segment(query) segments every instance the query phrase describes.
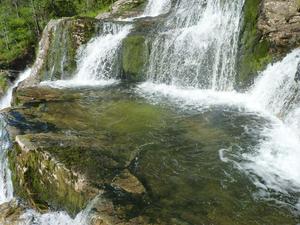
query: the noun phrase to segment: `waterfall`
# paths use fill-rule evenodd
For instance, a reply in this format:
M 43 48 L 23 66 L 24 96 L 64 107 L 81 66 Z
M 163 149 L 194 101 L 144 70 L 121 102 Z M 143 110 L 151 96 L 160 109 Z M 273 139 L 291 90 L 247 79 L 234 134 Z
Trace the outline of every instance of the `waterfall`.
M 260 105 L 262 111 L 269 113 L 273 122 L 271 127 L 266 127 L 262 132 L 263 138 L 253 152 L 244 155 L 246 162 L 241 164 L 243 168 L 259 176 L 263 181 L 256 179 L 255 182 L 266 189 L 271 189 L 283 193 L 296 193 L 300 193 L 300 141 L 300 84 L 294 80 L 297 69 L 297 65 L 300 60 L 300 48 L 290 53 L 281 61 L 267 67 L 267 69 L 260 75 L 251 91 L 248 93 L 251 103 Z M 298 206 L 300 208 L 299 201 Z
M 111 79 L 116 78 L 120 75 L 119 59 L 118 55 L 121 45 L 121 41 L 127 36 L 131 29 L 131 25 L 121 25 L 113 23 L 107 22 L 103 26 L 103 30 L 101 35 L 93 39 L 88 43 L 86 47 L 80 50 L 78 54 L 78 68 L 77 73 L 73 79 L 79 82 L 86 82 L 98 80 L 107 80 Z
M 119 62 L 119 54 L 122 41 L 129 33 L 132 28 L 132 25 L 124 25 L 116 23 L 110 22 L 103 22 L 102 34 L 92 39 L 85 45 L 78 49 L 77 56 L 77 69 L 76 73 L 73 78 L 69 80 L 47 81 L 41 82 L 41 85 L 47 85 L 57 87 L 80 86 L 84 85 L 88 86 L 92 85 L 108 85 L 114 83 L 120 75 L 121 70 Z
M 24 213 L 20 218 L 20 225 L 29 225 L 34 224 L 49 225 L 83 225 L 87 224 L 89 206 L 85 211 L 79 213 L 75 219 L 70 218 L 68 214 L 64 212 L 53 212 L 44 214 L 40 214 L 33 210 L 29 210 Z M 13 198 L 13 187 L 11 177 L 11 173 L 8 166 L 7 152 L 10 146 L 10 142 L 5 126 L 3 119 L 0 116 L 0 204 L 11 201 Z M 29 77 L 31 73 L 31 69 L 27 69 L 19 75 L 18 79 L 14 83 L 8 90 L 6 94 L 2 98 L 0 102 L 0 110 L 11 106 L 12 95 L 13 93 L 13 89 L 19 85 L 19 83 Z
M 218 90 L 232 90 L 234 85 L 235 75 L 235 63 L 238 39 L 240 28 L 240 19 L 242 11 L 243 1 L 239 0 L 226 1 L 214 0 L 209 1 L 203 0 L 196 0 L 188 1 L 178 0 L 173 11 L 169 16 L 152 44 L 152 50 L 147 75 L 149 80 L 156 83 L 163 83 L 176 86 Z
M 0 204 L 11 200 L 13 196 L 13 188 L 11 180 L 11 176 L 9 168 L 8 169 L 7 151 L 10 146 L 10 142 L 6 131 L 4 122 L 2 118 L 0 118 Z M 5 108 L 10 107 L 11 102 L 12 98 L 13 89 L 18 86 L 19 83 L 26 79 L 30 75 L 31 69 L 27 69 L 27 70 L 20 74 L 19 77 L 9 89 L 8 89 L 6 94 L 2 98 L 0 102 L 0 109 L 4 109 Z
M 146 6 L 143 14 L 142 17 L 144 17 L 148 16 L 153 17 L 166 13 L 170 10 L 171 6 L 171 0 L 149 0 L 147 6 Z
M 2 118 L 0 118 L 1 127 L 0 130 L 0 204 L 10 201 L 13 197 L 13 188 L 11 180 L 11 173 L 8 166 L 7 153 L 7 151 L 10 145 L 10 143 L 8 139 L 7 133 L 5 130 Z

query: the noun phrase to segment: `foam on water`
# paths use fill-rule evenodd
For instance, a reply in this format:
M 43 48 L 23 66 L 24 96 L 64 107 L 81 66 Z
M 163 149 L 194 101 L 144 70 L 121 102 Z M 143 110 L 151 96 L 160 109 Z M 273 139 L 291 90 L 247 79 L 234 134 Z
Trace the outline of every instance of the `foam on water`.
M 176 86 L 146 82 L 140 85 L 137 90 L 143 96 L 155 102 L 159 101 L 161 96 L 166 97 L 177 104 L 181 107 L 191 107 L 201 109 L 209 107 L 213 105 L 227 105 L 236 106 L 237 111 L 240 108 L 247 112 L 255 113 L 259 116 L 268 120 L 269 124 L 264 128 L 259 127 L 255 130 L 244 130 L 253 136 L 253 132 L 260 132 L 261 139 L 258 145 L 246 153 L 236 152 L 232 152 L 232 149 L 220 149 L 220 159 L 226 163 L 233 163 L 237 168 L 246 173 L 253 182 L 261 191 L 259 196 L 287 205 L 300 209 L 300 111 L 300 85 L 294 79 L 298 63 L 300 60 L 300 48 L 287 55 L 282 61 L 281 61 L 267 67 L 265 71 L 261 73 L 255 84 L 247 93 L 227 92 L 223 92 L 211 90 L 203 90 L 195 88 L 184 88 Z M 293 198 L 293 200 L 287 202 L 272 195 L 273 191 L 277 195 L 283 194 L 288 198 Z
M 96 37 L 89 41 L 86 45 L 81 47 L 78 51 L 77 56 L 77 70 L 75 74 L 72 79 L 66 80 L 47 81 L 41 82 L 41 85 L 45 85 L 54 87 L 59 88 L 69 87 L 88 86 L 105 86 L 113 84 L 117 82 L 117 80 L 120 76 L 121 69 L 120 67 L 119 58 L 120 49 L 122 41 L 129 33 L 132 28 L 132 25 L 121 25 L 116 23 L 106 22 L 103 25 L 103 29 L 102 34 Z
M 264 138 L 256 148 L 251 153 L 244 155 L 246 163 L 242 164 L 244 168 L 252 172 L 261 178 L 260 185 L 264 185 L 267 188 L 284 193 L 300 193 L 300 112 L 300 94 L 299 96 L 300 85 L 294 79 L 298 63 L 300 60 L 300 48 L 287 55 L 282 61 L 269 66 L 261 75 L 255 84 L 253 88 L 249 93 L 252 101 L 258 103 L 262 109 L 270 113 L 273 117 L 273 122 L 271 127 L 265 128 L 262 132 Z
M 7 133 L 5 129 L 5 125 L 1 117 L 0 120 L 0 204 L 10 201 L 13 197 L 13 187 L 11 179 L 11 173 L 8 166 L 7 153 L 8 147 L 9 149 L 10 144 Z M 0 109 L 4 109 L 5 108 L 10 107 L 12 98 L 13 89 L 18 86 L 19 83 L 26 79 L 30 74 L 32 69 L 28 69 L 21 73 L 18 78 L 14 83 L 7 91 L 0 101 Z
M 238 39 L 240 28 L 240 19 L 242 11 L 243 1 L 241 0 L 226 1 L 214 0 L 209 1 L 203 0 L 197 0 L 187 1 L 179 0 L 165 22 L 161 30 L 153 42 L 151 48 L 151 52 L 149 66 L 147 72 L 148 79 L 155 83 L 162 83 L 184 87 L 192 87 L 204 89 L 225 90 L 233 90 L 235 74 L 235 64 Z
M 101 80 L 107 80 L 118 77 L 120 72 L 119 63 L 119 59 L 118 55 L 122 40 L 127 36 L 132 28 L 132 26 L 128 25 L 120 25 L 112 23 L 104 23 L 103 34 L 91 40 L 86 46 L 86 47 L 81 49 L 78 54 L 78 70 L 74 78 L 75 81 L 84 83 L 89 82 L 93 83 L 94 81 Z

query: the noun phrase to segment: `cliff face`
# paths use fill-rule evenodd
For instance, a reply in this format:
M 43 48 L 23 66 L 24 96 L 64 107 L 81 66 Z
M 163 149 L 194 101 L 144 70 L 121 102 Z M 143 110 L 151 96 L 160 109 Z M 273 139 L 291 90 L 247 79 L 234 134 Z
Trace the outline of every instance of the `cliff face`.
M 240 47 L 238 67 L 239 73 L 237 80 L 239 86 L 244 87 L 252 83 L 254 78 L 259 71 L 263 70 L 268 63 L 281 58 L 289 51 L 300 46 L 300 4 L 298 0 L 245 0 L 243 26 L 240 39 Z
M 266 40 L 270 43 L 270 47 L 271 53 L 278 54 L 280 55 L 286 53 L 292 49 L 300 46 L 300 0 L 263 0 L 261 8 L 261 12 L 258 21 L 258 28 L 262 34 L 262 38 Z

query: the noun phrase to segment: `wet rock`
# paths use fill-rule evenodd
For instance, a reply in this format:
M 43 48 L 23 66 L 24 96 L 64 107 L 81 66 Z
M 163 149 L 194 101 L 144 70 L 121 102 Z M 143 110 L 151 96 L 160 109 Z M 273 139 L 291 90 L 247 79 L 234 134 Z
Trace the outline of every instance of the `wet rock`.
M 76 68 L 76 52 L 79 47 L 87 42 L 96 32 L 96 25 L 98 21 L 96 19 L 88 18 L 64 18 L 56 20 L 51 20 L 45 28 L 43 32 L 42 38 L 39 44 L 39 48 L 37 57 L 32 69 L 32 73 L 30 77 L 22 83 L 23 86 L 30 86 L 37 85 L 40 81 L 47 80 L 65 79 L 71 76 Z
M 141 194 L 145 193 L 145 189 L 144 187 L 138 179 L 134 176 L 126 169 L 127 170 L 125 170 L 115 178 L 114 179 L 112 183 L 112 186 L 123 189 L 124 190 L 129 193 L 137 194 Z
M 300 80 L 300 63 L 299 61 L 297 68 L 297 69 L 294 80 L 297 82 L 299 82 Z
M 44 150 L 48 145 L 61 144 L 68 142 L 71 138 L 63 137 L 55 135 L 51 138 L 56 138 L 56 141 L 50 139 L 50 134 L 38 134 L 34 136 L 28 135 L 16 136 L 16 141 L 15 150 L 10 153 L 10 165 L 12 172 L 12 177 L 15 190 L 15 194 L 26 199 L 29 204 L 40 211 L 48 210 L 48 206 L 59 209 L 62 204 L 68 212 L 74 215 L 80 211 L 86 204 L 90 200 L 95 197 L 98 192 L 87 184 L 84 175 L 67 168 L 57 160 L 48 152 Z
M 10 75 L 9 71 L 0 71 L 0 97 L 4 95 L 8 89 L 12 84 L 11 79 L 11 73 Z
M 145 4 L 145 0 L 117 0 L 112 6 L 110 12 L 104 13 L 99 14 L 96 18 L 98 19 L 117 18 L 124 18 L 135 17 L 142 13 Z
M 292 49 L 300 46 L 300 23 L 299 0 L 245 0 L 244 11 L 243 26 L 241 30 L 238 63 L 239 73 L 237 77 L 238 86 L 243 87 L 248 86 L 253 83 L 254 79 L 259 71 L 263 70 L 270 62 L 281 59 L 288 52 Z
M 124 39 L 122 47 L 122 59 L 123 77 L 128 80 L 135 81 L 140 81 L 144 79 L 145 78 L 143 75 L 144 71 L 143 71 L 148 60 L 149 56 L 149 51 L 147 43 L 145 37 L 141 35 L 131 35 Z
M 119 192 L 131 199 L 143 202 L 143 197 L 146 192 L 145 188 L 135 176 L 129 172 L 128 168 L 139 152 L 141 146 L 153 128 L 160 129 L 163 125 L 160 121 L 167 116 L 166 112 L 150 104 L 128 99 L 126 92 L 116 92 L 118 87 L 100 90 L 89 89 L 84 91 L 80 89 L 67 89 L 63 90 L 37 86 L 20 89 L 16 94 L 14 108 L 4 111 L 3 115 L 7 124 L 7 128 L 14 143 L 13 147 L 9 153 L 9 159 L 16 196 L 22 197 L 33 207 L 41 211 L 51 208 L 58 209 L 63 209 L 74 215 L 84 208 L 90 200 L 107 187 L 112 187 L 109 192 Z
M 97 200 L 93 206 L 91 216 L 91 220 L 90 224 L 93 225 L 116 225 L 114 224 L 123 225 L 154 225 L 163 224 L 161 223 L 156 223 L 150 222 L 149 218 L 144 216 L 138 216 L 133 218 L 127 217 L 126 218 L 126 213 L 124 210 L 124 208 L 120 208 L 117 204 L 113 204 L 113 202 L 103 196 L 100 196 Z

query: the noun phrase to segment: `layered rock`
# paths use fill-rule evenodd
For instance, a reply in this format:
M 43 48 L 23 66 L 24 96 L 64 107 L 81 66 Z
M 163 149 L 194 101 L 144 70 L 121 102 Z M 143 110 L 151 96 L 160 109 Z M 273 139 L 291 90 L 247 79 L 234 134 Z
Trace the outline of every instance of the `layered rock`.
M 143 11 L 145 4 L 146 1 L 144 0 L 117 0 L 112 6 L 109 12 L 99 14 L 96 18 L 98 19 L 117 18 L 124 18 L 135 17 L 141 14 Z
M 271 52 L 277 54 L 282 54 L 286 53 L 292 49 L 296 47 L 300 46 L 300 2 L 297 0 L 264 0 L 262 3 L 261 13 L 258 20 L 258 28 L 262 33 L 262 38 L 269 41 L 270 45 Z
M 240 45 L 238 68 L 239 73 L 237 80 L 239 86 L 246 86 L 252 83 L 255 76 L 260 71 L 270 62 L 281 59 L 286 53 L 300 46 L 300 23 L 299 0 L 245 0 L 243 26 L 240 39 Z
M 32 86 L 37 84 L 43 80 L 53 80 L 69 78 L 76 69 L 76 52 L 79 47 L 87 42 L 96 32 L 97 20 L 90 18 L 81 18 L 77 19 L 69 18 L 64 18 L 57 20 L 51 20 L 44 30 L 42 38 L 39 45 L 39 51 L 35 62 L 32 69 L 32 73 L 29 79 L 25 80 L 23 83 L 24 86 Z
M 130 166 L 139 153 L 139 146 L 144 143 L 143 139 L 152 128 L 148 125 L 161 127 L 160 120 L 167 115 L 161 112 L 154 106 L 126 100 L 126 93 L 117 93 L 113 90 L 88 90 L 84 91 L 52 89 L 47 87 L 28 87 L 20 90 L 14 100 L 14 109 L 8 109 L 3 113 L 10 136 L 14 143 L 13 147 L 9 153 L 9 159 L 15 194 L 23 198 L 30 206 L 43 212 L 49 209 L 63 209 L 74 215 L 84 208 L 87 204 L 100 193 L 104 193 L 104 198 L 110 208 L 115 208 L 109 214 L 109 220 L 125 221 L 129 220 L 144 221 L 129 224 L 147 224 L 145 218 L 139 213 L 147 204 L 148 199 L 146 189 L 139 179 L 132 173 Z M 107 207 L 101 206 L 102 218 Z M 134 211 L 134 216 L 126 217 Z

